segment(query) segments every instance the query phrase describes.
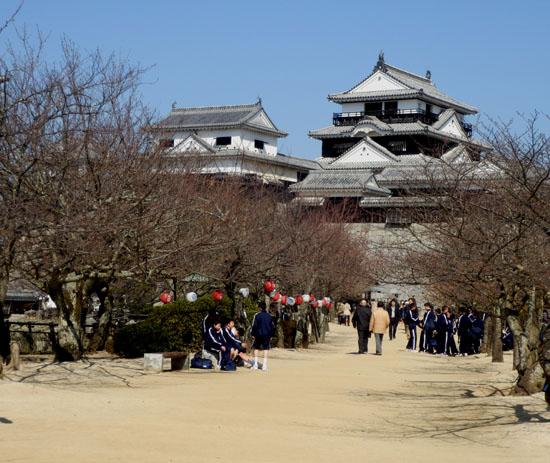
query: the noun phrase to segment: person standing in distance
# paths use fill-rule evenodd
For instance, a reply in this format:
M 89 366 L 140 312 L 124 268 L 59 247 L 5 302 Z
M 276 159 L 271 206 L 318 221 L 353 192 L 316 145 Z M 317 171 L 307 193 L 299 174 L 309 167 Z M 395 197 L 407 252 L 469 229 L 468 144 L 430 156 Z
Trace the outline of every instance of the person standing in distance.
M 368 340 L 370 336 L 369 328 L 371 316 L 371 309 L 366 300 L 367 299 L 361 299 L 359 306 L 356 309 L 353 315 L 352 322 L 353 327 L 357 328 L 358 336 L 358 353 L 363 354 L 368 352 Z
M 390 317 L 388 313 L 384 308 L 384 303 L 378 300 L 377 307 L 372 314 L 370 321 L 369 328 L 370 331 L 374 332 L 376 343 L 376 355 L 382 355 L 382 343 L 384 334 L 390 324 Z
M 268 352 L 270 348 L 270 340 L 274 333 L 273 317 L 267 312 L 265 302 L 261 301 L 258 305 L 260 311 L 254 316 L 251 333 L 253 339 L 254 357 L 254 363 L 251 369 L 254 370 L 258 370 L 258 359 L 259 349 L 263 349 L 264 355 L 264 362 L 263 360 L 262 370 L 267 371 L 267 366 Z
M 390 320 L 389 340 L 395 339 L 398 325 L 401 318 L 401 310 L 398 303 L 396 299 L 392 299 L 386 309 L 388 313 Z

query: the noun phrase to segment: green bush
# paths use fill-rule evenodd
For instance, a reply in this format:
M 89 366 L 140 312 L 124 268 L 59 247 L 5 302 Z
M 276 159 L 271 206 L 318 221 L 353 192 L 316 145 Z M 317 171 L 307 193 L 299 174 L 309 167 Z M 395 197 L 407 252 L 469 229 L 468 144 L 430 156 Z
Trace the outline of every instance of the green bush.
M 188 351 L 192 352 L 200 350 L 202 345 L 201 326 L 202 321 L 211 309 L 215 308 L 223 319 L 231 316 L 232 301 L 226 297 L 220 302 L 215 302 L 210 294 L 199 298 L 193 304 L 184 299 L 179 299 L 169 304 L 153 308 L 146 320 L 121 328 L 115 335 L 115 352 L 126 357 L 138 357 L 147 352 Z

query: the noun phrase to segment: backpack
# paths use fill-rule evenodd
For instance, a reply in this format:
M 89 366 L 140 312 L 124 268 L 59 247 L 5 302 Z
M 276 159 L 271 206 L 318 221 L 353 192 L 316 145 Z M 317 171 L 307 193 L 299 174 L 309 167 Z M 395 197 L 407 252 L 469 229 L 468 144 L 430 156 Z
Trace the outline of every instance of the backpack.
M 237 367 L 235 360 L 227 359 L 226 360 L 222 360 L 221 366 L 221 370 L 228 371 L 236 371 Z
M 196 354 L 194 358 L 191 361 L 190 368 L 203 369 L 209 369 L 213 368 L 212 361 L 208 359 L 203 359 L 200 354 Z

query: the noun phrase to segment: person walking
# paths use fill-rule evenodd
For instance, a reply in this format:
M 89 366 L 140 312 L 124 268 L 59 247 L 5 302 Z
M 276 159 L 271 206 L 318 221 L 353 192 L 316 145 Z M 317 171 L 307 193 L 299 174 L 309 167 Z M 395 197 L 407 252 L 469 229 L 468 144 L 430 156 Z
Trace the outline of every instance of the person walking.
M 369 325 L 369 331 L 373 332 L 375 336 L 376 346 L 376 355 L 382 355 L 382 343 L 384 334 L 390 325 L 390 317 L 388 313 L 384 308 L 384 303 L 378 300 L 377 307 L 372 314 Z
M 370 336 L 369 326 L 370 326 L 371 313 L 371 309 L 366 300 L 367 299 L 362 299 L 359 305 L 356 309 L 353 315 L 352 319 L 352 323 L 353 327 L 357 329 L 358 335 L 358 354 L 364 354 L 368 352 L 368 340 Z
M 343 311 L 343 317 L 342 315 L 343 320 L 343 324 L 347 326 L 350 326 L 351 311 L 351 307 L 349 303 L 349 302 L 346 301 L 344 304 Z
M 398 325 L 401 318 L 401 310 L 396 299 L 392 299 L 386 309 L 388 313 L 390 319 L 389 334 L 389 339 L 391 340 L 395 339 Z

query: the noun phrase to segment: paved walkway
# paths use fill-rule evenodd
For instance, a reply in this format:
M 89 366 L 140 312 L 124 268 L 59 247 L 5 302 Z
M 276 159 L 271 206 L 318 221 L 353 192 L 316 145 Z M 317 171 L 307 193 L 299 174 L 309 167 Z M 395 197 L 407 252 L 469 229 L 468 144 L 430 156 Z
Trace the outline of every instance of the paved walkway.
M 0 383 L 0 461 L 73 462 L 206 462 L 221 461 L 250 462 L 459 462 L 548 462 L 550 453 L 550 415 L 541 394 L 530 397 L 508 397 L 503 395 L 514 380 L 510 355 L 506 355 L 505 364 L 493 364 L 483 355 L 465 358 L 448 358 L 405 352 L 405 335 L 401 329 L 395 341 L 384 340 L 384 355 L 357 355 L 356 336 L 352 328 L 332 325 L 326 344 L 299 351 L 273 350 L 268 372 L 239 369 L 236 373 L 207 371 L 167 372 L 157 375 L 144 375 L 141 360 L 127 360 L 96 356 L 75 364 L 25 363 L 23 370 Z M 374 338 L 368 347 L 374 351 Z

